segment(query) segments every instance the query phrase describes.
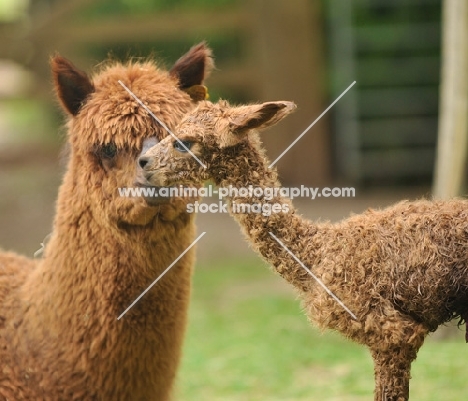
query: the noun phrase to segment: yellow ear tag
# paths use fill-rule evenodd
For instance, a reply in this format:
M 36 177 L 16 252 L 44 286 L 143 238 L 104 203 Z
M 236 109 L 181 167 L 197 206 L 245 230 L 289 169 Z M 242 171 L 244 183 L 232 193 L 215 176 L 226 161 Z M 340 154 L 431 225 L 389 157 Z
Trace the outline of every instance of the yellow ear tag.
M 209 96 L 207 87 L 203 85 L 193 85 L 185 90 L 194 101 L 198 101 L 205 100 L 209 99 Z

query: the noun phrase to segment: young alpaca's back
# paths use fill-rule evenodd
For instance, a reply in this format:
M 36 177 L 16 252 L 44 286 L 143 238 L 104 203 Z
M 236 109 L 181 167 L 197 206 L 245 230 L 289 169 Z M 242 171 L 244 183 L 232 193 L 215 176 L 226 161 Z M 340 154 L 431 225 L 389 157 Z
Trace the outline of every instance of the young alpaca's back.
M 278 195 L 268 198 L 253 194 L 228 196 L 230 212 L 240 225 L 250 243 L 272 266 L 278 273 L 300 291 L 308 317 L 321 327 L 335 329 L 353 340 L 369 347 L 375 364 L 375 400 L 401 401 L 408 400 L 410 367 L 428 332 L 436 330 L 439 325 L 457 317 L 467 320 L 468 313 L 468 201 L 458 200 L 435 202 L 429 201 L 401 202 L 382 211 L 371 210 L 334 224 L 324 223 L 316 224 L 297 215 L 290 201 Z M 138 160 L 142 169 L 140 181 L 160 186 L 195 184 L 211 179 L 220 187 L 245 187 L 276 188 L 280 186 L 275 169 L 270 169 L 255 129 L 264 128 L 275 123 L 292 111 L 295 106 L 287 102 L 271 102 L 258 105 L 231 107 L 224 101 L 214 105 L 206 101 L 183 119 L 176 130 L 178 141 L 168 137 Z M 233 204 L 258 204 L 272 210 L 274 204 L 282 205 L 279 212 L 266 215 L 259 213 L 236 213 Z

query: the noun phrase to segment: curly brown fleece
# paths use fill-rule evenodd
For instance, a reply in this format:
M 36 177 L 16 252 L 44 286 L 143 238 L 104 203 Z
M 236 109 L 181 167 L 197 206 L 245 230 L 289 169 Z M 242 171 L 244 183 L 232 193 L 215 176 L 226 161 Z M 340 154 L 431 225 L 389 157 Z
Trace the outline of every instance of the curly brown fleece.
M 202 43 L 194 47 L 167 72 L 152 61 L 106 64 L 92 80 L 60 55 L 52 58 L 51 65 L 58 97 L 69 117 L 67 125 L 71 154 L 59 193 L 53 231 L 42 259 L 33 261 L 11 253 L 0 253 L 0 400 L 103 401 L 119 400 L 162 401 L 169 399 L 179 361 L 186 320 L 194 255 L 189 251 L 121 320 L 116 319 L 147 286 L 183 252 L 193 240 L 195 231 L 192 217 L 185 212 L 185 199 L 149 204 L 145 199 L 120 197 L 117 188 L 133 186 L 136 161 L 142 149 L 143 140 L 168 135 L 118 83 L 119 79 L 173 130 L 180 118 L 195 105 L 187 91 L 199 88 L 213 64 L 210 50 Z
M 337 223 L 314 223 L 299 216 L 289 200 L 276 196 L 269 200 L 258 196 L 233 196 L 229 199 L 231 213 L 241 226 L 249 242 L 281 276 L 299 290 L 309 319 L 321 327 L 334 329 L 356 342 L 367 345 L 374 359 L 375 371 L 375 400 L 403 401 L 409 398 L 410 367 L 428 332 L 436 330 L 439 325 L 457 317 L 466 317 L 468 312 L 468 202 L 463 200 L 402 202 L 381 211 L 370 210 Z M 170 136 L 146 152 L 139 162 L 143 169 L 143 176 L 153 185 L 164 186 L 199 183 L 211 178 L 219 187 L 279 187 L 276 170 L 267 168 L 269 164 L 261 146 L 257 129 L 272 125 L 294 110 L 294 104 L 287 102 L 272 102 L 256 105 L 233 107 L 222 101 L 218 104 L 203 102 L 185 117 L 175 131 L 178 138 L 206 165 L 206 170 Z M 271 232 L 279 239 L 356 315 L 356 320 L 310 276 L 273 238 Z M 235 213 L 231 207 L 235 204 L 284 205 L 288 211 L 265 216 L 261 213 Z

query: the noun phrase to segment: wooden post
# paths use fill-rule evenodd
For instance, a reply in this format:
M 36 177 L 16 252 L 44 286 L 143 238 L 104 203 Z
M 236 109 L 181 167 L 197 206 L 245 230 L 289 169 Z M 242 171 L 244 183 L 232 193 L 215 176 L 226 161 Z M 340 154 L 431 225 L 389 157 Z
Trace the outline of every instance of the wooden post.
M 257 61 L 255 66 L 261 90 L 261 100 L 294 100 L 298 105 L 297 111 L 263 136 L 269 157 L 272 161 L 277 158 L 326 107 L 326 103 L 323 99 L 325 90 L 323 50 L 321 31 L 321 19 L 319 2 L 311 2 L 307 0 L 295 0 L 291 2 L 280 0 L 257 0 L 251 3 L 254 18 L 255 52 L 253 56 Z M 277 165 L 284 185 L 310 185 L 319 186 L 330 184 L 331 169 L 330 140 L 328 136 L 327 121 L 329 116 L 325 115 L 306 135 L 281 158 Z
M 445 0 L 443 5 L 442 42 L 442 68 L 438 141 L 433 191 L 434 197 L 444 199 L 456 196 L 461 193 L 466 164 L 468 124 L 468 2 L 457 0 Z

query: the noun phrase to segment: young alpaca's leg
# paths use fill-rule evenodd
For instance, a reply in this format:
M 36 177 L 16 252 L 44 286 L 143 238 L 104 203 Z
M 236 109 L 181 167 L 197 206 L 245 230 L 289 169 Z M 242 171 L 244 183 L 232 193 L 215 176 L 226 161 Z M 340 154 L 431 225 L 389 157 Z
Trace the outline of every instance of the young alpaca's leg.
M 391 317 L 387 317 L 385 322 L 382 326 L 383 330 L 380 344 L 376 343 L 371 347 L 371 352 L 374 362 L 375 384 L 374 401 L 405 401 L 409 400 L 409 390 L 410 370 L 412 361 L 416 359 L 417 353 L 423 343 L 428 330 L 422 325 L 395 311 L 395 315 Z
M 372 356 L 374 360 L 375 384 L 375 392 L 374 401 L 407 401 L 409 398 L 409 384 L 411 363 L 416 357 L 417 350 L 406 346 L 393 346 L 383 351 L 372 352 Z

